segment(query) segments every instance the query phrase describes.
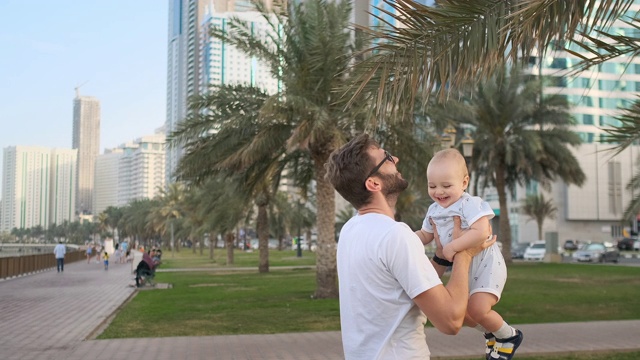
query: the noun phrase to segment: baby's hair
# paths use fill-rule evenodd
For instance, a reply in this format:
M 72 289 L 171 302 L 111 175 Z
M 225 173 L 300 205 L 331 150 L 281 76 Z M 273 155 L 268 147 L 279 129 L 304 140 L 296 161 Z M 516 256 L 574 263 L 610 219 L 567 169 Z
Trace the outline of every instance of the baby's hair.
M 463 156 L 457 149 L 453 148 L 446 148 L 448 149 L 441 150 L 435 153 L 430 162 L 445 161 L 455 161 L 462 171 L 465 176 L 469 174 L 467 169 L 465 160 Z

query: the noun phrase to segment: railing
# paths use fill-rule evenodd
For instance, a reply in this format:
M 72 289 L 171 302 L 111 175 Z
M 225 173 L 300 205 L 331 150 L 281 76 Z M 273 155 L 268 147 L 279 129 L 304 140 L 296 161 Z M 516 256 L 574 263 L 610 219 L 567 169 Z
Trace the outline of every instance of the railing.
M 47 254 L 16 256 L 0 258 L 0 280 L 30 274 L 48 269 L 55 268 L 57 265 L 53 252 Z M 65 264 L 81 260 L 86 259 L 86 255 L 84 251 L 71 251 L 65 255 Z

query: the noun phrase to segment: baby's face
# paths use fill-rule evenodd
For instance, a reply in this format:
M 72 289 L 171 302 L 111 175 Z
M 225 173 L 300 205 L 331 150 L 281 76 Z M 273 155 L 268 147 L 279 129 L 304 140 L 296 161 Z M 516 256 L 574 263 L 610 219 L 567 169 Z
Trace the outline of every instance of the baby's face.
M 448 207 L 460 199 L 467 187 L 469 179 L 464 170 L 454 162 L 450 161 L 437 161 L 429 164 L 427 171 L 428 189 L 429 195 L 433 200 L 444 208 Z

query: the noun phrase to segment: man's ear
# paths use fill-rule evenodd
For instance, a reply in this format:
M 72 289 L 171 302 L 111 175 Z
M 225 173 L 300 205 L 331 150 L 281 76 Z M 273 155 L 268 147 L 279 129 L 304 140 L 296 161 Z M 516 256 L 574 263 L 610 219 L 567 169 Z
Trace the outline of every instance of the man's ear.
M 365 182 L 365 186 L 369 191 L 373 192 L 380 191 L 381 189 L 381 181 L 376 177 L 369 177 Z

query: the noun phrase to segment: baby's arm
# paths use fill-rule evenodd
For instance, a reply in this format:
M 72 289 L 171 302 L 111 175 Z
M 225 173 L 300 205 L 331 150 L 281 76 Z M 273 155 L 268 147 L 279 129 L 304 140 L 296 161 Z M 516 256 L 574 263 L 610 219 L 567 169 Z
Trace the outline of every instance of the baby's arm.
M 459 237 L 445 246 L 443 250 L 443 254 L 447 260 L 451 261 L 456 253 L 476 246 L 487 240 L 487 238 L 491 235 L 491 228 L 488 216 L 483 216 L 475 222 Z
M 424 245 L 426 245 L 430 243 L 434 238 L 434 234 L 432 233 L 430 233 L 422 229 L 420 229 L 414 232 L 419 237 L 423 244 Z

